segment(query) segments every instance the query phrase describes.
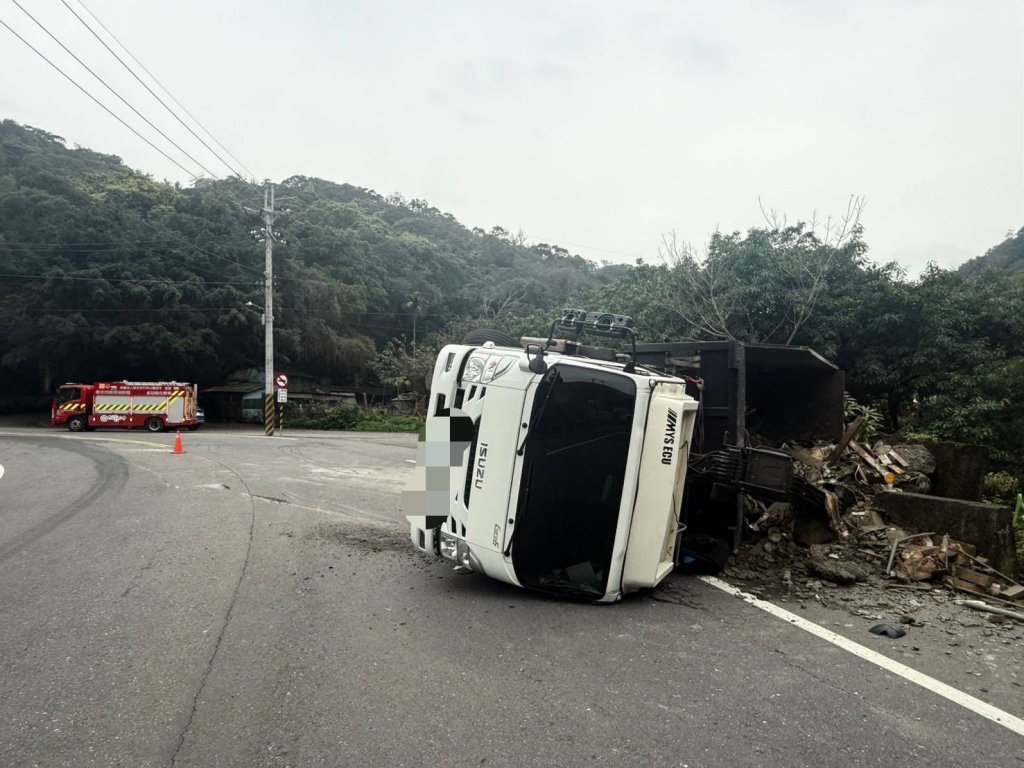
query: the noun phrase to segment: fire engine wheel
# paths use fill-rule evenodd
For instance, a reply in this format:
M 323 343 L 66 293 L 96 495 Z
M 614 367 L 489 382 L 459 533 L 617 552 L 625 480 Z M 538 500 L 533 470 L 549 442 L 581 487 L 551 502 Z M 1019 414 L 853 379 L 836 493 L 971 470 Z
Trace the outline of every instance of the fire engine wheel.
M 145 423 L 146 430 L 153 433 L 162 432 L 164 429 L 164 424 L 162 420 L 156 417 L 148 419 Z
M 87 424 L 86 417 L 81 415 L 77 415 L 70 418 L 68 422 L 68 429 L 73 432 L 81 432 L 85 431 Z
M 510 347 L 516 348 L 520 347 L 520 342 L 502 331 L 491 329 L 480 329 L 469 332 L 463 339 L 462 343 L 466 345 L 481 345 L 486 342 L 491 341 L 497 346 Z

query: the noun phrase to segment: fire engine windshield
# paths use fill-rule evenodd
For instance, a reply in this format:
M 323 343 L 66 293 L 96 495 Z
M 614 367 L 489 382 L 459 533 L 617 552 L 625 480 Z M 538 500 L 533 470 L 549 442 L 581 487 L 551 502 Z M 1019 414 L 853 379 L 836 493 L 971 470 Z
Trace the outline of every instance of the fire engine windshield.
M 80 399 L 81 393 L 80 388 L 75 387 L 59 388 L 56 394 L 56 401 L 58 405 L 73 401 Z
M 518 580 L 524 585 L 551 593 L 594 600 L 605 593 L 611 562 L 636 398 L 636 386 L 632 379 L 617 373 L 556 364 L 545 373 L 535 397 L 524 454 L 524 462 L 511 555 Z

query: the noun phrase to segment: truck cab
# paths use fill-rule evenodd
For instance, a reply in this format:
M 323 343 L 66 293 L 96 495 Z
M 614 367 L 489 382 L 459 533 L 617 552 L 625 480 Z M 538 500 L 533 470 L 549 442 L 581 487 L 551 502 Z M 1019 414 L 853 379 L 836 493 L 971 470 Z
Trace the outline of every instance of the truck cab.
M 85 431 L 88 427 L 88 421 L 95 389 L 93 385 L 70 383 L 59 386 L 51 407 L 51 426 L 61 426 L 66 425 L 70 431 Z
M 686 394 L 684 381 L 620 362 L 533 347 L 500 346 L 491 341 L 480 344 L 450 345 L 441 350 L 433 373 L 429 412 L 413 489 L 402 496 L 415 547 L 496 579 L 550 595 L 595 602 L 614 602 L 629 592 L 655 586 L 673 570 L 688 454 L 698 403 Z

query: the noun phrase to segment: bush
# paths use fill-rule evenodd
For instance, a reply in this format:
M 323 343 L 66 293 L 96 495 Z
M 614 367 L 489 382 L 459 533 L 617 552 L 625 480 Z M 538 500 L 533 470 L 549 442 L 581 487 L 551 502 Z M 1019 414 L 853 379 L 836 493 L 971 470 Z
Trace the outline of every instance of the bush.
M 293 411 L 286 416 L 286 427 L 297 428 L 334 430 L 353 430 L 362 419 L 362 409 L 356 405 L 312 404 Z
M 375 432 L 418 432 L 423 426 L 423 420 L 412 416 L 400 415 L 378 409 L 365 409 L 357 405 L 313 404 L 291 413 L 286 420 L 285 428 Z
M 1021 494 L 1021 480 L 1013 474 L 1001 471 L 987 474 L 984 481 L 983 496 L 985 500 L 1014 506 L 1013 529 L 1017 547 L 1017 556 L 1023 572 L 1024 570 L 1024 499 Z
M 883 423 L 883 417 L 880 411 L 868 405 L 864 405 L 860 403 L 848 393 L 844 392 L 843 398 L 844 414 L 844 422 L 851 423 L 857 418 L 864 417 L 864 423 L 858 436 L 861 441 L 870 442 L 877 434 Z
M 363 419 L 351 429 L 355 431 L 366 432 L 420 432 L 424 426 L 424 419 L 418 417 L 398 414 L 379 409 L 363 410 Z
M 1021 487 L 1020 479 L 1007 472 L 994 472 L 986 475 L 983 488 L 983 495 L 985 499 L 1011 504 L 1015 501 Z

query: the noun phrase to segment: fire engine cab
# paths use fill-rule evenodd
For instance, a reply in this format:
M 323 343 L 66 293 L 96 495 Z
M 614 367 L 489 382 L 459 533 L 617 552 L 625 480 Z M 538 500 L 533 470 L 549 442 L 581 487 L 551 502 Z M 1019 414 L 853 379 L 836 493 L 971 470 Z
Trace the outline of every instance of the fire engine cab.
M 78 432 L 96 428 L 143 428 L 151 432 L 159 432 L 171 428 L 195 429 L 199 422 L 196 417 L 197 397 L 197 385 L 180 382 L 136 382 L 123 381 L 88 384 L 67 383 L 59 387 L 51 408 L 51 426 L 67 425 L 68 430 Z

